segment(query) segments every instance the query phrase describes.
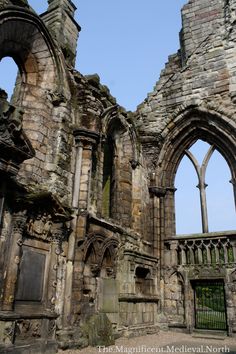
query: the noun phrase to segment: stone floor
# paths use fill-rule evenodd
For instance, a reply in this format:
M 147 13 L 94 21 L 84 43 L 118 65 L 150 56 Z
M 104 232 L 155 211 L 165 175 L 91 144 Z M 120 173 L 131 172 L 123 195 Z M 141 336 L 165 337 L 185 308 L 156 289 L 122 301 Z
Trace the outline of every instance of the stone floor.
M 90 347 L 79 350 L 75 350 L 59 351 L 60 354 L 88 354 L 111 353 L 124 353 L 129 354 L 138 353 L 142 353 L 146 354 L 151 353 L 200 353 L 198 354 L 225 353 L 236 354 L 236 338 L 222 337 L 218 337 L 210 335 L 204 336 L 197 334 L 193 335 L 174 332 L 160 332 L 156 335 L 148 335 L 139 337 L 127 338 L 120 338 L 116 341 L 115 346 L 95 348 Z

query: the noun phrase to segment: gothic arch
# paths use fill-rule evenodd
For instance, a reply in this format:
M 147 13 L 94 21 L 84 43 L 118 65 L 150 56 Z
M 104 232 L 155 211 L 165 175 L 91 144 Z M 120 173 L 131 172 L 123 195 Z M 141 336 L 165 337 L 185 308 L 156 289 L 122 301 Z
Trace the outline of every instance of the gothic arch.
M 156 186 L 166 189 L 166 194 L 164 206 L 164 211 L 166 215 L 165 224 L 165 231 L 166 237 L 170 237 L 176 234 L 175 223 L 175 208 L 174 197 L 175 187 L 174 183 L 177 170 L 180 163 L 186 151 L 199 139 L 205 141 L 214 146 L 222 155 L 225 159 L 231 172 L 233 188 L 234 188 L 234 197 L 236 203 L 236 162 L 235 158 L 236 152 L 236 142 L 234 122 L 227 117 L 217 112 L 209 111 L 199 108 L 188 108 L 174 119 L 172 123 L 173 128 L 166 135 L 166 139 L 158 158 L 156 173 Z
M 101 268 L 104 258 L 105 255 L 107 251 L 108 250 L 113 260 L 113 264 L 114 262 L 115 264 L 116 252 L 118 246 L 118 242 L 116 239 L 112 238 L 108 238 L 104 235 L 100 234 L 90 234 L 85 242 L 83 247 L 84 251 L 83 260 L 85 263 L 88 258 L 88 253 L 89 253 L 91 249 L 93 249 L 95 253 L 94 257 L 94 261 L 99 268 Z
M 181 117 L 177 117 L 173 123 L 174 127 L 167 136 L 158 159 L 157 178 L 157 184 L 163 188 L 174 187 L 174 181 L 176 172 L 179 164 L 186 150 L 199 139 L 203 140 L 215 146 L 224 157 L 228 164 L 232 175 L 232 179 L 235 180 L 236 176 L 236 163 L 235 159 L 236 149 L 236 138 L 234 133 L 235 129 L 228 121 L 228 118 L 221 115 L 216 112 L 207 112 L 195 108 L 189 110 L 187 109 Z
M 134 126 L 133 122 L 130 120 L 125 118 L 118 110 L 117 106 L 115 105 L 110 107 L 109 107 L 104 110 L 101 117 L 102 119 L 102 132 L 105 136 L 110 132 L 108 131 L 115 130 L 116 129 L 121 131 L 128 132 L 129 137 L 132 150 L 132 160 L 138 162 L 140 153 L 137 143 L 137 133 Z

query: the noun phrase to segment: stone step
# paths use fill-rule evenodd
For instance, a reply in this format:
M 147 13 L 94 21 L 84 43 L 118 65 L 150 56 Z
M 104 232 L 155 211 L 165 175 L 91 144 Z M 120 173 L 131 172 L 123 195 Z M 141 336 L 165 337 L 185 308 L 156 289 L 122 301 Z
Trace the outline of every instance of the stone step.
M 192 334 L 192 337 L 195 338 L 213 339 L 223 340 L 227 338 L 227 333 L 226 331 L 208 330 L 194 330 Z

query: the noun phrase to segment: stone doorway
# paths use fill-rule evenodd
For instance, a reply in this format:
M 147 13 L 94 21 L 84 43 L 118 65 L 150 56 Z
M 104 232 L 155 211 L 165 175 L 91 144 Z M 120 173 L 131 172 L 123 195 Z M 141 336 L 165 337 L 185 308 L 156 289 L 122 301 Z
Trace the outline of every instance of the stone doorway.
M 198 280 L 193 283 L 194 295 L 194 303 L 195 325 L 195 329 L 215 330 L 220 331 L 218 330 L 227 331 L 227 321 L 226 308 L 225 293 L 224 284 L 223 280 Z

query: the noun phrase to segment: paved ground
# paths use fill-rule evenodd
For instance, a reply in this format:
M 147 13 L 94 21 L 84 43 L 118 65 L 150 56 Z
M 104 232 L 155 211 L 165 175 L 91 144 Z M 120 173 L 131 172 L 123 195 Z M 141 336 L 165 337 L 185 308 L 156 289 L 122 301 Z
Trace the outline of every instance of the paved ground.
M 130 338 L 120 338 L 116 341 L 115 346 L 95 348 L 90 347 L 79 350 L 75 350 L 59 351 L 60 354 L 82 354 L 117 353 L 132 354 L 137 353 L 141 354 L 158 353 L 200 353 L 198 354 L 225 353 L 236 354 L 236 338 L 215 339 L 209 338 L 197 338 L 187 334 L 172 332 L 159 332 L 159 334 Z

